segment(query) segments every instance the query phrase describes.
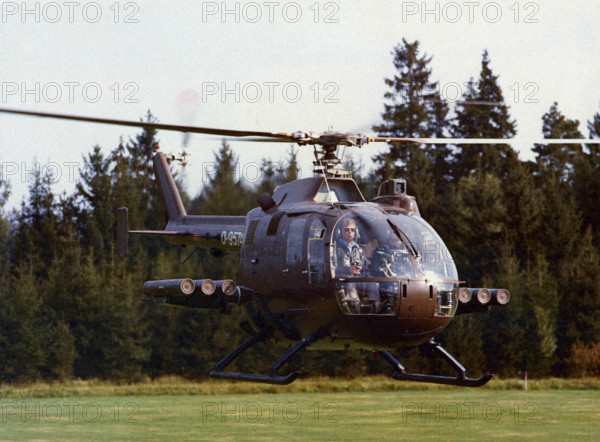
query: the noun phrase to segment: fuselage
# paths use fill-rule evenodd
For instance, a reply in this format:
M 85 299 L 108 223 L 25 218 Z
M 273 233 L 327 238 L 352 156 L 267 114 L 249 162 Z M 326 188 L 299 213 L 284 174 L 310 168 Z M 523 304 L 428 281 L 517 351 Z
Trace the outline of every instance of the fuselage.
M 452 258 L 436 232 L 419 216 L 411 197 L 406 197 L 405 204 L 391 204 L 388 200 L 366 203 L 352 179 L 315 177 L 300 180 L 281 186 L 273 193 L 274 206 L 267 209 L 257 208 L 248 213 L 240 253 L 239 284 L 254 289 L 254 301 L 245 307 L 247 317 L 256 330 L 267 326 L 275 330 L 275 337 L 283 341 L 295 341 L 326 325 L 331 329 L 331 339 L 323 339 L 311 347 L 315 349 L 373 348 L 391 349 L 419 344 L 439 333 L 453 318 L 457 304 L 458 277 Z M 361 263 L 353 273 L 347 272 L 348 258 L 344 264 L 344 247 L 348 247 L 342 228 L 349 223 L 355 226 L 354 251 L 358 246 Z

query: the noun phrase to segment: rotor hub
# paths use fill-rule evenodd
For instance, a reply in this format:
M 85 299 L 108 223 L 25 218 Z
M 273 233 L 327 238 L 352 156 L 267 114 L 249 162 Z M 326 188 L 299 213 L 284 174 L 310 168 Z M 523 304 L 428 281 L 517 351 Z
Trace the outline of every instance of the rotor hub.
M 351 173 L 340 166 L 342 162 L 337 153 L 338 145 L 326 144 L 321 146 L 320 151 L 315 144 L 315 150 L 314 148 L 315 160 L 313 163 L 313 172 L 316 174 L 323 174 L 327 176 L 338 177 L 351 177 Z

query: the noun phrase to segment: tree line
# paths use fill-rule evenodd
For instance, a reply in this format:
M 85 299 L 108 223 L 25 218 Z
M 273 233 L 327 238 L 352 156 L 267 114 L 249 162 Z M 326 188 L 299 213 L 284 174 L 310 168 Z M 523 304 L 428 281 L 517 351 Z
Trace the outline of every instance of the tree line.
M 29 194 L 17 211 L 0 213 L 0 382 L 81 378 L 128 380 L 172 374 L 193 378 L 205 377 L 216 362 L 247 337 L 238 326 L 243 317 L 235 309 L 230 315 L 139 302 L 145 280 L 184 277 L 234 278 L 237 272 L 237 257 L 229 254 L 217 259 L 204 251 L 184 251 L 153 239 L 136 239 L 126 259 L 115 256 L 115 219 L 117 207 L 129 206 L 130 224 L 141 229 L 162 229 L 166 213 L 152 172 L 151 155 L 159 142 L 155 131 L 146 130 L 106 154 L 97 145 L 86 155 L 74 193 L 55 195 L 48 177 L 37 173 L 29 185 Z M 345 161 L 368 200 L 375 196 L 379 182 L 392 177 L 407 178 L 409 193 L 416 196 L 423 217 L 438 231 L 452 254 L 462 279 L 470 287 L 504 287 L 513 293 L 510 305 L 485 313 L 457 317 L 439 337 L 443 344 L 472 372 L 491 372 L 514 377 L 527 370 L 533 376 L 598 375 L 600 360 L 600 244 L 600 212 L 596 210 L 600 191 L 600 145 L 534 145 L 535 161 L 521 161 L 511 145 L 392 145 L 386 152 L 374 157 L 375 169 L 368 173 L 349 156 Z M 384 95 L 383 121 L 372 128 L 381 135 L 415 137 L 509 138 L 518 133 L 486 51 L 483 55 L 479 77 L 470 79 L 463 100 L 453 106 L 444 102 L 432 77 L 431 58 L 421 53 L 418 42 L 403 41 L 392 50 L 396 76 L 385 80 L 390 90 Z M 189 213 L 243 215 L 256 205 L 256 196 L 298 176 L 296 152 L 291 148 L 286 168 L 276 167 L 267 159 L 261 160 L 262 181 L 252 187 L 233 174 L 237 159 L 225 141 L 215 156 L 215 171 L 200 194 L 192 197 L 179 188 Z M 312 374 L 351 376 L 389 371 L 389 367 L 367 354 L 350 352 L 304 352 L 290 364 Z M 543 138 L 583 138 L 578 121 L 567 118 L 555 102 L 541 120 Z M 242 355 L 236 363 L 240 371 L 264 372 L 268 361 L 276 358 L 281 349 L 262 344 L 255 353 Z M 400 355 L 410 368 L 436 371 L 436 363 L 412 350 Z M 600 138 L 600 112 L 586 123 L 590 138 Z M 9 183 L 0 181 L 0 210 L 9 196 Z M 157 121 L 149 112 L 145 121 Z

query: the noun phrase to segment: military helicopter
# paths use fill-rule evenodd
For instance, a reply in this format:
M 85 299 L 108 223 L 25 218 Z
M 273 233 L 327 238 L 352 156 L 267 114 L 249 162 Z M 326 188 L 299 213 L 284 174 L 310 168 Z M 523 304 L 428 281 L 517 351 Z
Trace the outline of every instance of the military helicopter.
M 167 208 L 168 222 L 162 231 L 129 230 L 127 208 L 120 208 L 117 215 L 117 242 L 119 254 L 127 255 L 128 235 L 145 235 L 163 238 L 169 243 L 240 254 L 238 281 L 187 278 L 145 282 L 143 288 L 144 300 L 192 308 L 217 309 L 226 314 L 234 304 L 243 308 L 245 319 L 240 326 L 250 337 L 219 362 L 209 375 L 213 377 L 276 384 L 290 384 L 301 372 L 278 375 L 278 370 L 291 356 L 305 349 L 329 350 L 368 349 L 380 355 L 393 367 L 393 379 L 471 387 L 483 386 L 492 378 L 492 374 L 469 378 L 464 367 L 434 339 L 457 315 L 488 311 L 491 306 L 506 306 L 511 294 L 505 289 L 461 287 L 456 267 L 441 238 L 421 216 L 415 198 L 407 194 L 405 179 L 390 179 L 380 184 L 377 197 L 368 203 L 348 172 L 342 169 L 337 152 L 339 146 L 359 147 L 376 142 L 408 142 L 426 144 L 507 144 L 510 139 L 436 139 L 373 137 L 330 130 L 320 133 L 298 131 L 290 133 L 235 130 L 129 121 L 7 109 L 0 109 L 4 113 L 231 137 L 252 141 L 282 142 L 315 147 L 314 176 L 283 184 L 271 194 L 260 194 L 257 207 L 244 216 L 187 215 L 169 168 L 169 161 L 187 162 L 186 153 L 176 156 L 157 151 L 153 158 L 154 169 Z M 288 348 L 271 366 L 268 374 L 240 373 L 225 370 L 240 355 L 260 341 L 274 342 Z M 390 351 L 417 346 L 440 355 L 456 372 L 456 376 L 410 373 Z M 536 142 L 549 144 L 582 143 L 594 140 L 543 139 Z

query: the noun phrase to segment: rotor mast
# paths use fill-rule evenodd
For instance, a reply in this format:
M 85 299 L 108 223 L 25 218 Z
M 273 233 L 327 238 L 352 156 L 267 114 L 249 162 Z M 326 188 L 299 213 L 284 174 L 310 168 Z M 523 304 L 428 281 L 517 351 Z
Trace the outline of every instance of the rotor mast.
M 313 161 L 313 172 L 316 174 L 323 174 L 329 177 L 351 177 L 351 173 L 341 167 L 341 160 L 337 155 L 338 145 L 333 145 L 321 146 L 320 150 L 316 144 L 314 148 L 315 161 Z

